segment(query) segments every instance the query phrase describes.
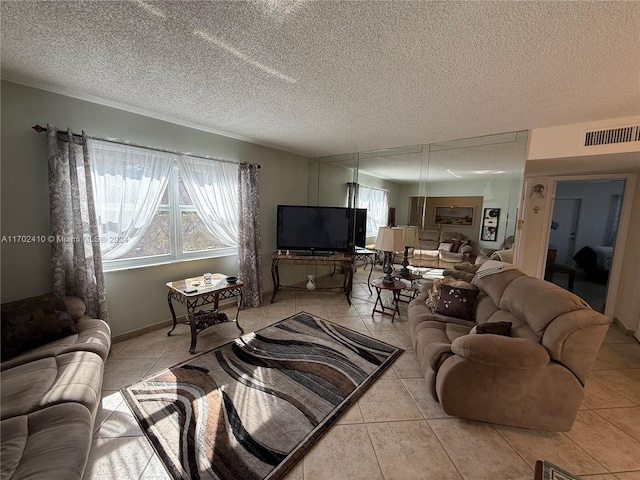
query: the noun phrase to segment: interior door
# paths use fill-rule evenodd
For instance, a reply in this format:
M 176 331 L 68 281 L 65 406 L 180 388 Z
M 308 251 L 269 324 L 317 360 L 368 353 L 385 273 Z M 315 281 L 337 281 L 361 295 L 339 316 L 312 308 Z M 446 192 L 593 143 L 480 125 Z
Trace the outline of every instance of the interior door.
M 575 236 L 577 229 L 581 199 L 569 198 L 556 198 L 554 204 L 549 245 L 550 250 L 556 249 L 555 263 L 566 265 L 570 265 L 574 254 L 575 244 Z

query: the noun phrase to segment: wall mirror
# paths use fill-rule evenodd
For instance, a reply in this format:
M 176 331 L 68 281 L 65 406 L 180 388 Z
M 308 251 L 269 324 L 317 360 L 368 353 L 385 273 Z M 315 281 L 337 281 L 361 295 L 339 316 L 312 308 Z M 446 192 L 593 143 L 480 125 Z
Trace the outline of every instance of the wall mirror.
M 421 229 L 455 231 L 465 234 L 471 240 L 475 255 L 483 248 L 498 249 L 506 238 L 515 234 L 518 205 L 522 186 L 527 138 L 527 131 L 522 131 L 439 143 L 416 145 L 309 159 L 309 205 L 348 206 L 348 183 L 357 183 L 360 189 L 359 198 L 369 206 L 367 216 L 367 244 L 374 244 L 377 231 L 376 225 L 380 222 L 387 224 L 389 220 L 398 225 L 416 225 Z M 385 191 L 387 211 L 375 211 L 381 194 Z M 485 220 L 485 213 L 494 215 Z

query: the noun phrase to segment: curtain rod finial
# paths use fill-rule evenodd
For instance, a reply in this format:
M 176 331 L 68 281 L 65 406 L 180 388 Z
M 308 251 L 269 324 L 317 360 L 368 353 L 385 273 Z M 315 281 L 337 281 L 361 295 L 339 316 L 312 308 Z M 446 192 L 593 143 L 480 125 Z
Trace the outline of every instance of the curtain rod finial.
M 47 132 L 47 127 L 46 129 L 38 124 L 32 127 L 37 133 Z

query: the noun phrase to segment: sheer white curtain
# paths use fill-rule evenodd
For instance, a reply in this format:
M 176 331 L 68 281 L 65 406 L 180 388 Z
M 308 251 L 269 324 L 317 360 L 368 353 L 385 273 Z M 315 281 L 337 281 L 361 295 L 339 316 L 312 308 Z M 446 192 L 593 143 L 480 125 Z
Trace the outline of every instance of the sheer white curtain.
M 373 188 L 360 185 L 358 191 L 358 208 L 367 208 L 367 227 L 366 236 L 377 236 L 379 227 L 387 226 L 388 210 L 388 198 L 389 194 L 387 190 Z
M 90 158 L 92 182 L 93 182 L 98 229 L 103 260 L 116 259 L 132 250 L 147 230 L 157 210 L 167 186 L 171 169 L 178 155 L 125 145 L 89 139 L 87 143 Z
M 200 217 L 203 221 L 210 233 L 224 245 L 233 246 L 237 245 L 238 231 L 238 164 L 190 157 L 186 155 L 179 155 L 178 160 L 179 168 L 186 188 Z

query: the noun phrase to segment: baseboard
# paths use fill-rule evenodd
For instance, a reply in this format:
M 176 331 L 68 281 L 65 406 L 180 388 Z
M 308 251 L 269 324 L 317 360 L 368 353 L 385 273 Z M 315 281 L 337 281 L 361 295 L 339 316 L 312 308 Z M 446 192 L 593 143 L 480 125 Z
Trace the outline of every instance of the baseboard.
M 118 335 L 112 337 L 112 343 L 116 343 L 131 339 L 164 328 L 170 328 L 174 322 L 170 319 L 150 325 Z M 227 299 L 229 300 L 220 302 L 219 309 L 222 311 L 237 306 L 236 299 Z M 186 315 L 177 316 L 177 322 L 182 323 L 187 322 Z M 271 294 L 273 292 L 266 292 L 263 296 L 263 303 L 265 298 L 268 298 L 266 294 L 267 293 Z
M 629 336 L 633 337 L 634 335 L 634 330 L 628 329 L 625 326 L 617 317 L 614 317 L 612 322 L 625 336 Z

